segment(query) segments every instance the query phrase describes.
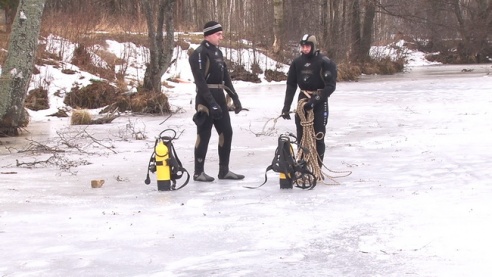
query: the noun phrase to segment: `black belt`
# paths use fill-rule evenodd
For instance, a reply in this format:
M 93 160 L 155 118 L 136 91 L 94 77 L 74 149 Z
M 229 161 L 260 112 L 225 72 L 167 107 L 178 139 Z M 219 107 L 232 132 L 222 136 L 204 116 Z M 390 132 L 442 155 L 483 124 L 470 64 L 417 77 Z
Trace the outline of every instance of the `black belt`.
M 228 87 L 223 84 L 207 84 L 208 88 L 215 89 L 225 89 L 227 91 L 232 92 L 232 90 Z
M 208 88 L 224 89 L 225 87 L 225 85 L 221 84 L 207 84 Z

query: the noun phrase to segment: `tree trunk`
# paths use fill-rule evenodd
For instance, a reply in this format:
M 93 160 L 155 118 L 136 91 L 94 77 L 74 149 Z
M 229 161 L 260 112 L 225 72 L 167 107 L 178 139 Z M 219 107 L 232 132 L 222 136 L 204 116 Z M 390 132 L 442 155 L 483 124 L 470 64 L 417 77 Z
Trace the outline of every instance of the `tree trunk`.
M 19 3 L 17 2 L 19 1 L 4 1 L 4 5 L 3 6 L 5 18 L 6 30 L 7 33 L 10 33 L 12 29 L 12 25 L 15 18 L 17 8 Z
M 149 45 L 149 52 L 150 60 L 147 66 L 144 77 L 144 82 L 143 86 L 146 91 L 151 91 L 155 93 L 161 93 L 161 78 L 170 65 L 174 47 L 174 12 L 175 0 L 158 0 L 156 9 L 153 9 L 152 0 L 146 0 L 144 3 L 144 10 L 147 21 Z M 152 12 L 157 10 L 157 15 Z M 157 18 L 157 24 L 153 21 Z M 164 25 L 165 27 L 165 38 L 164 35 Z
M 321 29 L 320 36 L 320 46 L 323 46 L 326 50 L 326 45 L 327 39 L 329 36 L 329 29 L 330 24 L 329 17 L 330 11 L 328 5 L 328 0 L 322 0 L 321 3 L 320 12 L 321 20 L 320 25 Z
M 360 4 L 359 0 L 353 0 L 351 8 L 351 12 L 352 18 L 351 22 L 352 26 L 351 31 L 352 29 L 351 43 L 351 47 L 350 51 L 351 55 L 350 60 L 357 62 L 362 62 L 361 58 L 362 58 L 360 51 L 361 47 L 361 15 Z
M 1 74 L 0 81 L 0 135 L 18 135 L 19 128 L 27 126 L 28 122 L 28 114 L 24 107 L 24 103 L 32 74 L 35 59 L 42 14 L 44 8 L 45 0 L 33 0 L 29 1 L 21 1 L 18 7 L 16 16 L 13 23 L 9 42 L 8 55 Z
M 341 45 L 343 45 L 341 36 L 342 32 L 340 31 L 342 28 L 342 18 L 340 10 L 341 10 L 341 3 L 337 0 L 331 0 L 331 5 L 332 21 L 330 33 L 327 44 L 329 47 L 330 58 L 336 61 L 337 60 L 343 58 L 341 55 L 342 49 Z
M 486 61 L 486 57 L 488 54 L 487 48 L 488 46 L 488 41 L 487 39 L 492 29 L 492 0 L 480 0 L 478 8 L 478 25 L 479 35 L 476 41 L 478 45 L 479 50 L 477 56 L 476 62 L 481 63 Z
M 273 51 L 276 55 L 277 54 L 279 53 L 283 44 L 282 36 L 283 32 L 283 0 L 274 0 L 273 6 L 274 14 L 274 21 L 273 32 L 274 34 Z
M 363 19 L 362 32 L 359 51 L 359 56 L 362 60 L 366 61 L 370 59 L 370 50 L 372 42 L 372 36 L 374 25 L 374 20 L 376 13 L 376 8 L 374 0 L 366 0 L 365 10 L 365 14 Z
M 427 50 L 433 52 L 442 50 L 442 36 L 440 32 L 442 19 L 440 17 L 440 12 L 442 9 L 442 3 L 438 1 L 434 0 L 425 0 L 423 4 L 425 7 L 428 32 L 428 37 L 429 41 L 427 45 L 428 46 Z

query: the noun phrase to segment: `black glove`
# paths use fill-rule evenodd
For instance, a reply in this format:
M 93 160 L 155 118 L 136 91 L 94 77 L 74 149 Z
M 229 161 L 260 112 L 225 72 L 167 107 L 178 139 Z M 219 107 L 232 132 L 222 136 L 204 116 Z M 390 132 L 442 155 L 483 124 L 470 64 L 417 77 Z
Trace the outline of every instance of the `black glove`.
M 314 94 L 307 102 L 303 107 L 306 112 L 314 108 L 314 107 L 320 100 L 320 96 L 318 94 Z
M 279 115 L 284 119 L 290 120 L 290 116 L 289 109 L 284 108 L 282 111 L 282 114 Z
M 210 115 L 211 115 L 213 119 L 218 119 L 222 118 L 222 110 L 219 105 L 218 105 L 215 103 L 211 105 L 210 111 Z
M 206 112 L 201 111 L 197 111 L 192 118 L 196 125 L 199 126 L 203 125 L 206 121 L 208 117 L 208 114 L 207 116 Z
M 308 101 L 303 107 L 306 112 L 313 109 L 314 105 L 314 103 L 310 101 Z
M 234 110 L 235 114 L 237 114 L 242 110 L 242 106 L 241 103 L 238 98 L 234 98 L 233 101 L 234 106 Z

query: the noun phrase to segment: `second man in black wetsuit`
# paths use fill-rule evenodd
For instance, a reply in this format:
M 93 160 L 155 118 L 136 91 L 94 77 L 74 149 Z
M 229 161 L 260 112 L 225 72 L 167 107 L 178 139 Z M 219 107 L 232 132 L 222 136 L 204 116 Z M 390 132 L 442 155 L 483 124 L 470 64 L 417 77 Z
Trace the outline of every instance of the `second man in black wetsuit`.
M 244 176 L 230 171 L 229 164 L 233 132 L 228 108 L 224 91 L 228 94 L 233 101 L 235 113 L 239 113 L 242 109 L 241 103 L 237 94 L 232 84 L 223 55 L 218 46 L 223 37 L 223 31 L 222 27 L 218 22 L 210 21 L 205 24 L 203 32 L 204 34 L 204 39 L 199 46 L 190 57 L 189 61 L 194 78 L 196 87 L 196 103 L 195 107 L 197 112 L 193 118 L 197 126 L 197 138 L 194 153 L 194 181 L 211 182 L 216 179 L 206 174 L 204 167 L 209 143 L 211 136 L 212 127 L 214 126 L 219 136 L 218 154 L 219 156 L 219 166 L 218 179 L 242 180 Z

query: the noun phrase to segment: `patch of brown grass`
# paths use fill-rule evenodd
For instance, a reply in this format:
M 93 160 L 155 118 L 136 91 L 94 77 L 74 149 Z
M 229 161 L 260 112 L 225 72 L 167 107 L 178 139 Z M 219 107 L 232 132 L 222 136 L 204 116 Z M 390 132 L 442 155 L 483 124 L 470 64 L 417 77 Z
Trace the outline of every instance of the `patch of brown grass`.
M 2 66 L 6 59 L 8 51 L 7 50 L 8 46 L 9 34 L 4 32 L 0 32 L 0 66 L 1 64 Z
M 229 61 L 229 64 L 231 64 L 230 69 L 231 69 L 230 76 L 231 80 L 232 80 L 239 81 L 237 80 L 243 81 L 256 83 L 260 83 L 261 81 L 257 75 L 246 70 L 243 65 L 240 65 Z
M 446 64 L 470 64 L 477 63 L 481 62 L 478 60 L 476 55 L 460 55 L 459 53 L 455 52 L 445 51 L 447 52 L 441 52 L 438 54 L 429 54 L 425 57 L 430 61 L 435 61 L 440 62 Z
M 389 57 L 378 60 L 376 63 L 375 63 L 377 67 L 378 71 L 377 73 L 383 75 L 391 75 L 403 71 L 405 62 L 403 58 L 397 60 L 393 60 Z
M 106 107 L 104 112 L 112 112 L 116 110 L 121 112 L 128 111 L 138 113 L 163 114 L 172 113 L 168 99 L 168 98 L 164 93 L 158 93 L 146 92 L 140 89 L 137 93 L 130 95 L 121 93 L 124 91 L 105 82 L 95 82 L 83 88 L 75 87 L 65 96 L 64 103 L 68 106 L 78 109 L 92 109 Z
M 265 70 L 265 79 L 269 82 L 274 81 L 278 82 L 287 80 L 287 75 L 283 72 L 275 70 L 276 71 L 269 69 Z
M 121 65 L 125 63 L 125 61 L 115 55 L 115 54 L 104 49 L 97 49 L 93 52 L 97 55 L 105 62 L 108 64 L 113 65 Z
M 361 69 L 360 65 L 348 63 L 341 63 L 337 65 L 337 81 L 354 81 L 358 79 L 361 74 Z
M 141 92 L 128 96 L 119 97 L 117 101 L 116 105 L 119 111 L 130 111 L 138 113 L 163 114 L 168 114 L 172 112 L 169 103 L 168 98 L 165 94 L 161 93 L 143 92 Z
M 76 109 L 72 111 L 71 122 L 72 125 L 87 125 L 91 124 L 92 120 L 92 117 L 90 113 L 86 110 L 78 110 Z
M 362 63 L 344 63 L 338 64 L 338 76 L 337 81 L 354 81 L 358 79 L 362 74 L 371 75 L 389 75 L 397 73 L 403 71 L 405 63 L 404 59 L 393 60 L 389 58 L 383 58 Z
M 35 111 L 48 109 L 49 107 L 48 91 L 45 89 L 41 88 L 38 88 L 31 90 L 28 94 L 25 100 L 25 107 L 31 110 Z
M 178 39 L 175 44 L 181 48 L 183 50 L 187 51 L 190 47 L 190 43 L 185 41 L 186 40 L 180 39 Z
M 73 87 L 69 93 L 65 96 L 64 103 L 69 106 L 76 108 L 92 109 L 99 108 L 106 106 L 115 102 L 115 100 L 120 92 L 117 88 L 105 82 L 95 82 L 83 88 Z
M 50 59 L 46 59 L 38 58 L 37 60 L 36 58 L 35 64 L 38 65 L 42 66 L 43 65 L 51 65 L 55 68 L 60 68 L 61 66 L 59 62 L 55 60 Z
M 75 50 L 73 54 L 72 63 L 77 66 L 81 69 L 95 75 L 110 81 L 115 80 L 116 76 L 114 70 L 114 64 L 109 64 L 108 68 L 94 65 L 92 61 L 91 54 L 87 50 L 86 46 L 80 44 Z

